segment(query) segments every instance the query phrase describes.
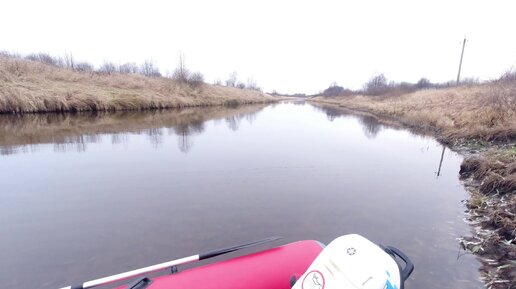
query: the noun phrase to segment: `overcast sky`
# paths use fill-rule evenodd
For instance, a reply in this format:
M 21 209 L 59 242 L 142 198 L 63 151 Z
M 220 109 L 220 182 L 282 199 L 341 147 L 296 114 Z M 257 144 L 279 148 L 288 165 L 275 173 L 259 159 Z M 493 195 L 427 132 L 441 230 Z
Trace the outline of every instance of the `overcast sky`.
M 72 52 L 75 58 L 99 65 L 105 60 L 121 63 L 128 62 L 142 62 L 146 59 L 154 60 L 164 74 L 174 69 L 180 52 L 185 54 L 187 67 L 202 72 L 209 83 L 217 79 L 226 80 L 231 71 L 238 71 L 239 79 L 244 82 L 251 77 L 267 91 L 315 93 L 335 82 L 345 87 L 358 88 L 374 74 L 383 72 L 389 80 L 416 82 L 421 76 L 437 82 L 455 79 L 458 67 L 463 36 L 467 37 L 462 76 L 477 77 L 481 80 L 496 78 L 506 70 L 516 65 L 516 1 L 434 1 L 279 1 L 97 1 L 3 0 L 0 4 L 0 49 L 22 53 L 45 52 L 57 55 Z

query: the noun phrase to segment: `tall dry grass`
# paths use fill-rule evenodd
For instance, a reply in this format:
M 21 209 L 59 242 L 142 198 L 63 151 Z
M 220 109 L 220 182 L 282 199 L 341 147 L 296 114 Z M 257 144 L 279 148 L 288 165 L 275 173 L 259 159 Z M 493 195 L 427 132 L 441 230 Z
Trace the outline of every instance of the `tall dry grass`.
M 380 116 L 394 118 L 407 125 L 427 131 L 436 133 L 442 139 L 451 141 L 462 138 L 471 139 L 480 139 L 490 141 L 516 141 L 516 82 L 494 82 L 485 84 L 469 85 L 444 89 L 428 89 L 391 97 L 379 97 L 360 95 L 327 98 L 323 97 L 315 97 L 313 101 L 333 104 L 351 109 L 369 112 Z
M 470 220 L 482 228 L 474 231 L 488 233 L 474 233 L 473 237 L 463 238 L 468 245 L 463 248 L 475 254 L 483 256 L 481 272 L 490 288 L 509 288 L 505 284 L 516 284 L 516 274 L 512 262 L 516 257 L 516 247 L 513 243 L 516 237 L 516 160 L 516 73 L 508 72 L 497 81 L 481 84 L 472 84 L 449 88 L 429 89 L 397 95 L 368 96 L 358 95 L 335 97 L 314 97 L 313 101 L 349 109 L 373 114 L 380 117 L 383 121 L 403 124 L 431 134 L 452 145 L 466 146 L 468 154 L 461 167 L 460 175 L 469 184 L 468 189 L 471 193 L 471 197 L 467 204 L 470 211 Z M 471 156 L 472 150 L 477 152 Z
M 148 77 L 131 74 L 105 74 L 90 71 L 82 72 L 74 71 L 34 61 L 3 56 L 0 55 L 0 113 L 17 113 L 106 110 L 135 110 L 217 105 L 259 103 L 274 101 L 274 97 L 255 91 L 204 84 L 196 87 L 192 87 L 170 79 L 161 77 Z

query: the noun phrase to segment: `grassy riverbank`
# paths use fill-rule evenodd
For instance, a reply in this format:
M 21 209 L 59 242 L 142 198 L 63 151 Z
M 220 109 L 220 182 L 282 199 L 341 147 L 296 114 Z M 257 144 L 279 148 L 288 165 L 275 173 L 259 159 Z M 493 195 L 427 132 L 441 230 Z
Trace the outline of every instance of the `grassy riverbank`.
M 33 61 L 0 55 L 0 113 L 19 113 L 81 111 L 126 110 L 136 110 L 220 105 L 231 105 L 272 102 L 277 99 L 258 91 L 211 85 L 205 83 L 193 86 L 163 77 L 150 77 L 134 74 L 104 73 L 93 71 L 82 72 Z
M 465 159 L 461 167 L 460 175 L 471 194 L 467 204 L 469 210 L 469 219 L 473 223 L 474 235 L 461 240 L 464 249 L 480 256 L 483 265 L 482 272 L 488 286 L 495 288 L 509 288 L 511 283 L 516 285 L 516 209 L 516 84 L 514 80 L 502 81 L 441 89 L 428 89 L 400 95 L 382 96 L 352 95 L 347 96 L 325 97 L 320 96 L 310 99 L 318 104 L 375 116 L 381 122 L 406 126 L 421 133 L 435 136 L 439 140 L 464 155 Z

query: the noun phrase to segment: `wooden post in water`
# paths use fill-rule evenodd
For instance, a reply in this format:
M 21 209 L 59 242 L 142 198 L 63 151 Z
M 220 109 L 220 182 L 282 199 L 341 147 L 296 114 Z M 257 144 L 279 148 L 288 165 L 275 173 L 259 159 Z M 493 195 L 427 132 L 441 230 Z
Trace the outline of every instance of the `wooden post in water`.
M 460 81 L 461 66 L 462 66 L 463 57 L 466 41 L 466 37 L 464 37 L 462 49 L 460 60 L 458 72 L 456 85 L 458 86 Z

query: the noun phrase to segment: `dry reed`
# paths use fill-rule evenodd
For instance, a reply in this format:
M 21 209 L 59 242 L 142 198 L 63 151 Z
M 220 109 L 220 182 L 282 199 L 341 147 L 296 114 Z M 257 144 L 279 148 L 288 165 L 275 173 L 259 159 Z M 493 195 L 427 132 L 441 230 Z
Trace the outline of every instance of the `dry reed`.
M 96 72 L 79 72 L 29 60 L 0 56 L 0 113 L 19 113 L 112 110 L 136 110 L 219 105 L 235 103 L 239 104 L 260 103 L 275 101 L 274 97 L 255 91 L 203 84 L 197 87 L 192 87 L 167 78 L 159 77 L 146 77 L 141 75 L 112 73 L 108 74 Z
M 350 109 L 369 112 L 379 116 L 394 118 L 407 125 L 425 131 L 437 134 L 440 138 L 451 142 L 460 139 L 480 139 L 488 141 L 516 141 L 516 85 L 512 84 L 506 85 L 498 83 L 490 83 L 488 84 L 471 85 L 445 89 L 427 89 L 399 96 L 381 98 L 372 96 L 357 95 L 346 97 L 335 97 L 331 98 L 317 97 L 312 100 L 319 102 L 323 102 L 345 107 Z
M 419 132 L 431 134 L 452 147 L 467 152 L 467 156 L 461 166 L 460 175 L 466 182 L 471 193 L 471 197 L 467 203 L 472 224 L 478 224 L 473 237 L 464 237 L 461 241 L 465 250 L 486 257 L 481 259 L 483 265 L 481 272 L 488 288 L 509 288 L 506 284 L 516 284 L 516 271 L 514 261 L 516 257 L 516 192 L 516 74 L 511 72 L 504 75 L 500 80 L 482 84 L 475 84 L 443 89 L 427 89 L 400 95 L 382 97 L 358 95 L 335 97 L 314 97 L 313 101 L 338 107 L 376 115 L 386 123 L 393 122 L 413 128 Z

